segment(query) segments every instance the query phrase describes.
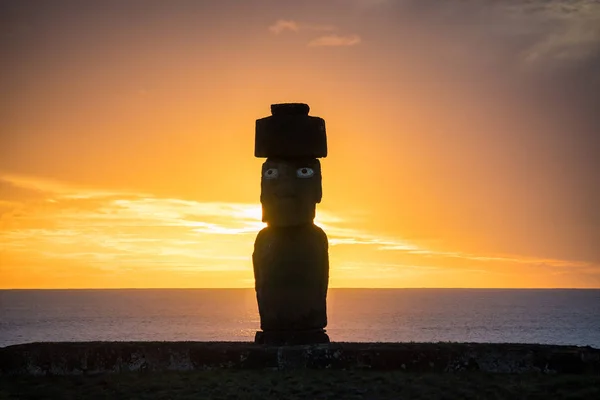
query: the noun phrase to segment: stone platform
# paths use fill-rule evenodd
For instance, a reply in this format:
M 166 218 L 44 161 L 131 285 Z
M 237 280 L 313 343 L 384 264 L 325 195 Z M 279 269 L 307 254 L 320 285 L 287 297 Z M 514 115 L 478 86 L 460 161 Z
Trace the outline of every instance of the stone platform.
M 313 329 L 315 330 L 299 331 L 293 331 L 289 332 L 285 331 L 280 332 L 276 331 L 269 331 L 265 332 L 257 330 L 254 343 L 264 345 L 288 346 L 293 345 L 304 345 L 308 343 L 315 344 L 321 344 L 330 343 L 330 339 L 324 329 Z
M 436 343 L 336 343 L 296 346 L 266 346 L 245 342 L 51 342 L 8 346 L 0 349 L 0 375 L 78 375 L 140 371 L 180 371 L 218 369 L 261 369 L 278 370 L 310 368 L 344 369 L 399 370 L 410 372 L 455 372 L 468 370 L 495 373 L 563 373 L 600 375 L 600 349 L 588 347 L 518 344 Z

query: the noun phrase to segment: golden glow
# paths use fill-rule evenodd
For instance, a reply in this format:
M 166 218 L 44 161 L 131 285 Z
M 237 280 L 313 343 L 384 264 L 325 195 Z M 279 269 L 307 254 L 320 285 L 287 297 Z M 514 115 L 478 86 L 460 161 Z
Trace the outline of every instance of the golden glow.
M 555 35 L 509 54 L 511 42 L 470 31 L 490 24 L 439 24 L 437 19 L 407 13 L 402 23 L 385 17 L 393 2 L 353 2 L 345 6 L 372 16 L 351 23 L 353 16 L 315 3 L 319 13 L 308 13 L 284 2 L 269 17 L 260 10 L 231 13 L 216 2 L 199 2 L 188 9 L 162 2 L 139 13 L 97 10 L 91 5 L 56 11 L 51 16 L 23 13 L 3 36 L 9 62 L 1 66 L 11 99 L 0 103 L 0 288 L 157 287 L 253 287 L 251 256 L 255 236 L 263 226 L 259 201 L 261 160 L 253 157 L 254 120 L 268 115 L 270 103 L 302 101 L 327 122 L 329 156 L 323 160 L 323 202 L 318 205 L 316 221 L 330 237 L 331 287 L 600 287 L 600 260 L 594 219 L 598 212 L 587 175 L 578 162 L 585 158 L 570 134 L 581 127 L 568 101 L 553 103 L 536 91 L 536 77 L 556 63 L 583 59 L 594 43 L 570 16 L 563 20 L 568 39 Z M 494 34 L 519 32 L 520 21 L 509 7 L 507 17 L 496 14 Z M 590 29 L 597 29 L 597 9 L 587 10 Z M 525 32 L 555 26 L 527 22 Z M 543 18 L 562 12 L 550 6 Z
M 0 179 L 16 188 L 36 188 L 36 199 L 19 202 L 4 201 L 2 206 L 6 211 L 2 218 L 2 288 L 54 287 L 251 287 L 253 283 L 251 256 L 254 237 L 262 227 L 260 206 L 256 204 L 208 202 L 167 198 L 115 191 L 83 189 L 32 178 L 5 175 Z M 369 232 L 361 217 L 348 218 L 320 209 L 315 221 L 327 230 L 330 239 L 331 287 L 482 287 L 498 287 L 515 286 L 514 275 L 518 270 L 520 287 L 538 287 L 540 272 L 546 273 L 545 281 L 557 285 L 569 276 L 596 272 L 598 268 L 589 263 L 502 256 L 486 256 L 436 250 L 418 243 Z

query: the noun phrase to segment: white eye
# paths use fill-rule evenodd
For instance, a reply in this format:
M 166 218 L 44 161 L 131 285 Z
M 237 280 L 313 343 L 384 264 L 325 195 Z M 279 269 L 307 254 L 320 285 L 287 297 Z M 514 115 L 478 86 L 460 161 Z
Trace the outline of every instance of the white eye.
M 296 172 L 298 178 L 309 178 L 313 176 L 314 175 L 314 171 L 312 168 L 306 167 L 302 167 L 304 168 L 298 168 Z
M 268 168 L 264 173 L 264 178 L 269 179 L 274 179 L 278 177 L 278 170 L 275 168 Z

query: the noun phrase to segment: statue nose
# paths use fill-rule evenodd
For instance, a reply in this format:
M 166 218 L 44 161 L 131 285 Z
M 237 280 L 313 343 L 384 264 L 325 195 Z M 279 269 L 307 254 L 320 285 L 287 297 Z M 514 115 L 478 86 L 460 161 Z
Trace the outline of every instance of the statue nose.
M 288 177 L 284 177 L 284 179 L 281 179 L 278 183 L 276 192 L 278 197 L 295 197 L 297 193 L 296 192 L 296 188 L 294 184 L 293 178 Z

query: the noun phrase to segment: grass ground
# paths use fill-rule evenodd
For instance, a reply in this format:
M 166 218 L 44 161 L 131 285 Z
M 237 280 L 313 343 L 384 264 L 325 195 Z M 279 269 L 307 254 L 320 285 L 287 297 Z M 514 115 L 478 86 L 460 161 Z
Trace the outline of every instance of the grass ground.
M 131 373 L 89 376 L 47 377 L 0 377 L 0 400 L 11 399 L 179 399 L 258 399 L 262 400 L 281 399 L 374 399 L 567 399 L 600 399 L 600 376 L 587 375 L 489 374 L 474 372 L 435 374 L 421 374 L 396 371 L 386 372 L 326 370 L 268 371 L 252 370 L 215 370 L 207 371 L 155 373 Z

